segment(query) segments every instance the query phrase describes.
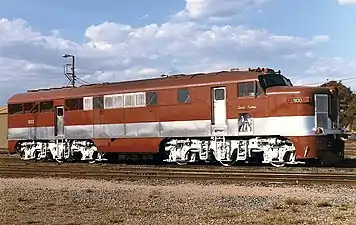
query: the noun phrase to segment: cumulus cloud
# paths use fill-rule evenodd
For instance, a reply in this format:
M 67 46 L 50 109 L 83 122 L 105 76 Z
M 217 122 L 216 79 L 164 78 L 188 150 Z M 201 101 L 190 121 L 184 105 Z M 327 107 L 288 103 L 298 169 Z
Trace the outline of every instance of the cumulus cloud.
M 356 62 L 352 60 L 347 60 L 341 57 L 327 58 L 321 57 L 314 61 L 313 61 L 312 65 L 306 70 L 306 75 L 312 75 L 308 82 L 311 82 L 317 80 L 322 80 L 326 81 L 326 79 L 333 80 L 341 80 L 345 79 L 345 85 L 351 86 L 355 86 L 354 81 L 356 77 L 352 71 L 356 71 Z M 352 78 L 350 80 L 347 78 Z
M 221 0 L 186 0 L 186 6 L 184 10 L 177 13 L 176 18 L 183 18 L 187 17 L 191 19 L 196 19 L 209 17 L 218 18 L 225 18 L 236 14 L 244 10 L 254 7 L 259 6 L 271 0 L 224 0 L 222 4 Z
M 236 26 L 226 25 L 211 25 L 191 20 L 170 20 L 160 24 L 150 24 L 140 27 L 112 22 L 106 22 L 89 26 L 83 33 L 87 41 L 79 43 L 61 36 L 61 32 L 54 30 L 48 35 L 35 30 L 25 21 L 21 19 L 0 19 L 0 68 L 2 72 L 0 80 L 0 102 L 4 102 L 9 96 L 15 93 L 38 87 L 61 86 L 66 84 L 62 65 L 67 62 L 60 56 L 65 53 L 74 54 L 77 58 L 76 62 L 77 74 L 83 79 L 89 82 L 102 82 L 124 80 L 139 78 L 157 77 L 161 74 L 205 72 L 241 67 L 265 66 L 291 70 L 298 70 L 297 66 L 304 59 L 318 60 L 313 54 L 313 48 L 317 45 L 329 42 L 329 35 L 319 35 L 308 37 L 302 37 L 274 34 L 264 29 L 258 29 L 241 25 Z M 185 11 L 191 17 L 196 18 L 225 15 L 234 13 L 245 8 L 263 4 L 269 0 L 226 0 L 226 4 L 218 4 L 216 0 L 187 0 Z M 306 68 L 310 68 L 308 73 L 319 73 L 320 65 L 316 62 L 302 65 Z M 293 71 L 291 74 L 301 75 Z M 21 80 L 22 85 L 16 85 Z

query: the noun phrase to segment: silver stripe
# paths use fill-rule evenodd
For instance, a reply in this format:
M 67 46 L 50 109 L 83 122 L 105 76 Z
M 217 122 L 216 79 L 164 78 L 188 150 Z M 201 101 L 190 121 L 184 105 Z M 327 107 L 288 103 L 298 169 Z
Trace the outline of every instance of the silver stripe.
M 125 135 L 125 124 L 97 124 L 99 125 L 89 126 L 91 125 L 87 126 L 92 128 L 91 133 L 91 137 L 97 138 L 101 138 L 120 137 L 124 137 Z M 70 131 L 67 136 L 69 136 L 70 138 L 71 133 Z
M 125 124 L 125 133 L 120 135 L 119 137 L 124 137 L 122 136 L 131 137 L 155 137 L 160 136 L 160 123 L 158 122 L 152 122 L 150 123 L 137 123 Z
M 67 134 L 66 137 L 70 137 L 72 139 L 91 139 L 93 136 L 93 125 L 89 125 L 83 126 L 77 125 L 79 126 L 65 126 L 64 129 L 64 134 Z M 54 129 L 54 127 L 51 128 Z
M 315 116 L 288 116 L 284 117 L 279 117 L 257 118 L 251 119 L 253 131 L 244 133 L 238 131 L 238 119 L 228 119 L 226 127 L 218 127 L 212 126 L 210 120 L 181 121 L 165 122 L 130 123 L 126 124 L 109 124 L 87 125 L 65 126 L 65 138 L 72 139 L 110 138 L 115 138 L 152 137 L 180 137 L 203 136 L 224 135 L 228 136 L 259 135 L 271 135 L 294 136 L 307 136 L 314 135 L 315 121 Z M 54 139 L 54 127 L 38 127 L 36 128 L 8 128 L 8 140 L 31 139 Z M 325 133 L 341 133 L 336 130 L 325 130 Z

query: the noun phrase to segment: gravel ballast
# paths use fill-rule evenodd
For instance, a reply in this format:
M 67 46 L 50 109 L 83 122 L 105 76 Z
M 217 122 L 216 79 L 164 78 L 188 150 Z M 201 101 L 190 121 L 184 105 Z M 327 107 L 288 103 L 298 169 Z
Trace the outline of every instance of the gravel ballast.
M 21 178 L 17 179 L 0 179 L 0 224 L 65 224 L 69 225 L 92 224 L 232 224 L 355 224 L 354 219 L 356 208 L 356 192 L 354 187 L 338 186 L 300 186 L 249 184 L 230 184 L 174 181 L 111 181 L 60 179 L 30 179 Z

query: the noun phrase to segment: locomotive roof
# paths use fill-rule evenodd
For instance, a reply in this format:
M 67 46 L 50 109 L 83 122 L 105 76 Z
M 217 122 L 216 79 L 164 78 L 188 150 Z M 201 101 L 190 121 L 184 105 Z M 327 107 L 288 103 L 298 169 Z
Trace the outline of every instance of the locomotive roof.
M 104 83 L 84 85 L 77 87 L 72 87 L 50 88 L 46 89 L 30 90 L 24 93 L 15 94 L 8 100 L 8 104 L 12 104 L 28 102 L 46 101 L 55 99 L 72 98 L 90 96 L 95 96 L 116 93 L 126 92 L 143 91 L 149 89 L 162 88 L 175 86 L 196 85 L 205 83 L 216 82 L 240 80 L 247 80 L 256 79 L 262 72 L 250 71 L 238 71 L 232 70 L 230 71 L 220 71 L 207 73 L 187 74 L 180 74 L 148 79 L 134 80 L 109 83 Z

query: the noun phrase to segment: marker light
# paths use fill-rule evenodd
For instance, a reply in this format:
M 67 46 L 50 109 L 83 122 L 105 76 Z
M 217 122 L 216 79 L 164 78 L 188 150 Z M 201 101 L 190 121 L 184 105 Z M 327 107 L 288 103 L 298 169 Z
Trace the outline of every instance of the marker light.
M 322 128 L 318 127 L 317 127 L 315 131 L 315 134 L 322 134 L 323 132 Z

